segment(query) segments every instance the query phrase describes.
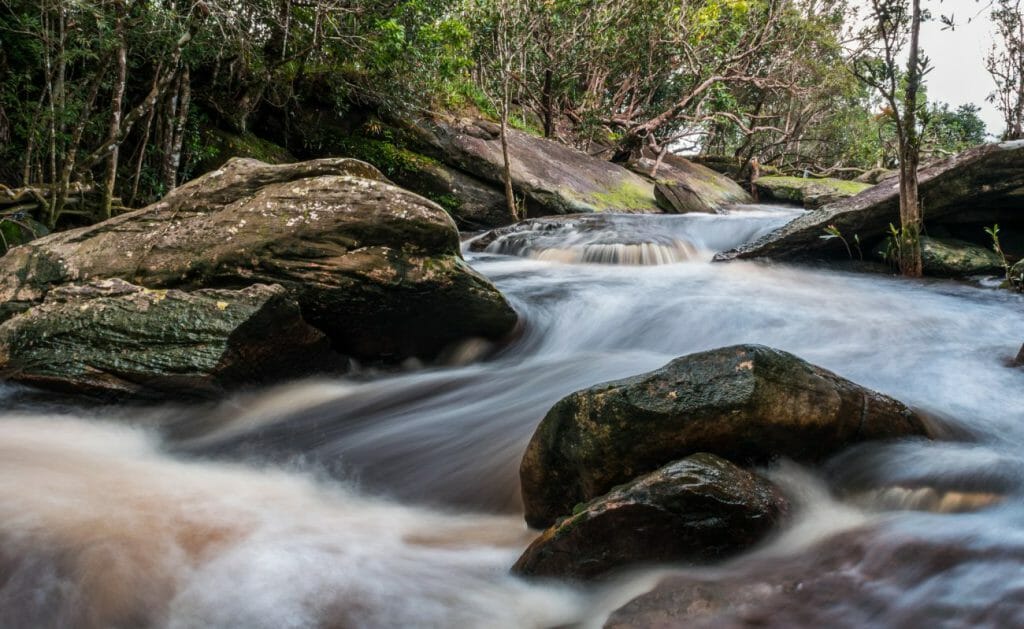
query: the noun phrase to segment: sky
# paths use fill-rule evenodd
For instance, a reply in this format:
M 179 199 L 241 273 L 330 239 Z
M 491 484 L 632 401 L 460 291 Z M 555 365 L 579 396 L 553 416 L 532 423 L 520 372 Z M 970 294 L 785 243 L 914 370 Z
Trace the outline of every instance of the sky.
M 964 103 L 973 103 L 983 108 L 979 114 L 986 124 L 988 133 L 997 137 L 1003 130 L 1002 117 L 993 105 L 985 99 L 996 87 L 985 68 L 984 60 L 991 46 L 994 30 L 987 11 L 981 11 L 975 0 L 946 0 L 940 5 L 933 0 L 935 19 L 922 25 L 921 36 L 921 46 L 924 52 L 931 60 L 934 69 L 926 78 L 929 100 L 947 102 L 954 108 Z M 954 14 L 956 27 L 953 31 L 945 30 L 937 18 L 938 13 L 945 15 Z

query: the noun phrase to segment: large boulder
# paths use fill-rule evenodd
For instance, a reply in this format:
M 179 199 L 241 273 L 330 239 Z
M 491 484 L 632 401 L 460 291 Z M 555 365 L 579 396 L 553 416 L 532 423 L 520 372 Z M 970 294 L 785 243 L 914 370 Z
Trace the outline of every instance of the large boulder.
M 617 164 L 591 156 L 559 142 L 537 137 L 515 129 L 508 129 L 508 136 L 513 186 L 517 194 L 525 198 L 527 216 L 607 211 L 628 212 L 661 212 L 654 198 L 653 182 Z M 502 185 L 504 180 L 503 160 L 499 125 L 483 120 L 445 120 L 435 119 L 405 123 L 404 130 L 423 151 L 433 158 L 491 184 Z
M 391 184 L 372 166 L 355 160 L 329 159 L 275 166 L 248 159 L 233 159 L 223 167 L 180 187 L 158 203 L 89 227 L 51 235 L 15 249 L 0 259 L 0 320 L 38 303 L 57 285 L 115 277 L 152 289 L 241 288 L 256 283 L 279 284 L 299 303 L 304 319 L 329 336 L 338 351 L 365 361 L 396 361 L 410 356 L 432 357 L 451 343 L 473 337 L 499 339 L 514 327 L 518 317 L 498 291 L 462 261 L 456 227 L 442 207 Z
M 873 184 L 829 178 L 808 178 L 788 176 L 764 176 L 757 179 L 754 183 L 762 200 L 777 200 L 799 204 L 809 209 L 815 209 L 840 200 L 854 196 L 872 187 Z
M 193 395 L 213 394 L 233 386 L 301 375 L 312 365 L 325 365 L 336 359 L 325 336 L 302 320 L 298 306 L 280 286 L 254 285 L 241 290 L 148 290 L 120 280 L 104 280 L 83 285 L 59 287 L 49 292 L 44 301 L 0 325 L 0 368 L 11 380 L 64 391 L 108 396 L 143 395 L 172 392 Z
M 693 162 L 683 157 L 669 154 L 663 157 L 660 163 L 648 155 L 630 163 L 630 169 L 656 181 L 654 191 L 657 203 L 665 212 L 681 214 L 694 212 L 707 213 L 716 213 L 723 207 L 736 204 L 753 203 L 753 198 L 734 181 L 705 166 Z
M 979 146 L 919 170 L 919 191 L 927 226 L 961 224 L 989 225 L 996 223 L 1003 225 L 1024 222 L 1020 209 L 1024 204 L 1024 140 Z M 821 239 L 828 226 L 834 226 L 849 239 L 856 235 L 868 248 L 885 237 L 891 224 L 899 224 L 899 178 L 891 178 L 855 196 L 807 213 L 765 237 L 736 249 L 718 254 L 716 260 L 747 258 L 797 259 L 811 257 L 846 257 L 846 250 L 838 239 Z
M 559 521 L 530 545 L 513 567 L 513 572 L 528 576 L 590 579 L 630 564 L 664 562 L 711 563 L 748 548 L 763 538 L 787 510 L 787 501 L 772 483 L 712 454 L 700 453 L 670 464 L 611 491 L 607 494 L 575 509 L 573 515 Z
M 739 463 L 767 461 L 779 456 L 806 462 L 819 461 L 857 442 L 928 434 L 923 421 L 901 402 L 867 389 L 782 351 L 755 345 L 740 345 L 684 356 L 655 371 L 576 392 L 557 402 L 539 425 L 526 450 L 520 471 L 526 521 L 533 527 L 545 527 L 572 511 L 573 505 L 593 499 L 618 485 L 670 462 L 700 452 L 709 452 Z

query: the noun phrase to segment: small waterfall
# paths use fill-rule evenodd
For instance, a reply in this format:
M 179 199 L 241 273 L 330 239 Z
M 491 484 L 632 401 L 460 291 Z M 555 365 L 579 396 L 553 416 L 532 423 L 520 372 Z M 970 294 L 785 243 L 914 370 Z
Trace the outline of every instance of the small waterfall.
M 559 263 L 640 266 L 653 266 L 690 262 L 708 262 L 714 253 L 753 239 L 793 218 L 799 212 L 788 208 L 774 208 L 770 210 L 728 212 L 716 215 L 646 215 L 596 214 L 538 218 L 489 232 L 467 243 L 469 250 Z

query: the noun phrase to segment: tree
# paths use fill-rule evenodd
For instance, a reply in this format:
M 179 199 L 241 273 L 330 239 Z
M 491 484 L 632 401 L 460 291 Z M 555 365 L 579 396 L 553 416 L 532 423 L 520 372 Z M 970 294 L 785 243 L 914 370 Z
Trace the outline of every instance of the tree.
M 995 0 L 991 15 L 998 37 L 986 59 L 986 68 L 996 84 L 996 90 L 989 96 L 989 100 L 995 104 L 1002 114 L 1006 125 L 1003 138 L 1007 140 L 1024 139 L 1024 14 L 1021 0 Z
M 919 0 L 871 0 L 869 19 L 870 23 L 862 35 L 864 50 L 853 61 L 854 74 L 881 95 L 887 106 L 885 114 L 891 121 L 895 129 L 899 167 L 899 201 L 900 227 L 895 237 L 895 252 L 901 273 L 909 277 L 919 277 L 923 274 L 920 245 L 920 237 L 923 226 L 923 214 L 918 193 L 918 172 L 921 150 L 921 134 L 918 125 L 925 102 L 921 97 L 924 77 L 930 69 L 928 58 L 921 54 L 919 43 L 920 25 L 925 16 L 922 12 Z M 900 56 L 905 49 L 907 54 L 906 72 L 900 73 Z

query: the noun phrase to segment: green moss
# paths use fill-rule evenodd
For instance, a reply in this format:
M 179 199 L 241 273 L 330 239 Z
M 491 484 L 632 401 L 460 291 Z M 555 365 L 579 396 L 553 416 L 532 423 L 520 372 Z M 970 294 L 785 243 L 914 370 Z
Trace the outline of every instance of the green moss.
M 772 190 L 780 189 L 803 190 L 813 186 L 823 186 L 834 190 L 841 195 L 853 196 L 873 186 L 871 184 L 831 178 L 808 178 L 789 176 L 764 176 L 757 179 L 756 184 Z
M 365 161 L 375 166 L 388 177 L 399 177 L 413 175 L 429 167 L 438 166 L 438 161 L 406 149 L 387 139 L 377 139 L 359 135 L 350 135 L 345 137 L 338 138 L 336 143 L 338 150 L 346 156 L 351 157 Z
M 198 173 L 207 172 L 218 168 L 231 158 L 238 157 L 255 159 L 272 164 L 288 163 L 296 161 L 295 157 L 285 148 L 261 138 L 251 133 L 236 134 L 220 129 L 207 130 L 203 157 L 196 169 Z
M 598 192 L 591 195 L 599 211 L 632 210 L 657 210 L 656 202 L 654 198 L 652 189 L 645 184 L 632 181 L 625 181 L 617 187 L 606 192 Z

